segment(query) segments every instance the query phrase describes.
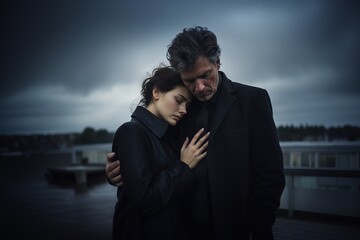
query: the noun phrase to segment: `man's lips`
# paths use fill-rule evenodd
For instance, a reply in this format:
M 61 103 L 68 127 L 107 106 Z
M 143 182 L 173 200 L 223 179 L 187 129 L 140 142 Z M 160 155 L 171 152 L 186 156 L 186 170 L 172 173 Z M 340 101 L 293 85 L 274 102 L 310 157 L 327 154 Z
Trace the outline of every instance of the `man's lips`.
M 209 95 L 211 93 L 209 92 L 202 92 L 204 93 L 193 94 L 198 98 L 203 98 Z

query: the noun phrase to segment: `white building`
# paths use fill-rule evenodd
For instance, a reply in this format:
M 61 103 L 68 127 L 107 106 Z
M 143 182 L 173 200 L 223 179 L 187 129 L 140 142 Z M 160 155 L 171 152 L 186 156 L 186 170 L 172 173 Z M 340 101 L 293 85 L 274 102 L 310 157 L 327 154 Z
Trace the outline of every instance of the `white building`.
M 280 209 L 287 209 L 291 217 L 295 211 L 311 212 L 354 217 L 360 218 L 360 142 L 280 142 L 284 159 L 284 165 L 286 177 L 286 186 L 281 198 L 281 202 Z M 84 163 L 93 164 L 105 164 L 106 160 L 106 154 L 111 152 L 111 143 L 101 144 L 77 145 L 72 148 L 72 160 L 74 164 Z
M 360 217 L 360 142 L 280 142 L 283 153 L 285 170 L 286 176 L 286 187 L 282 196 L 280 208 L 289 210 L 290 216 L 296 211 L 312 212 L 357 217 Z
M 76 145 L 72 147 L 72 163 L 75 164 L 87 163 L 88 164 L 105 164 L 106 160 L 106 154 L 112 151 L 112 144 L 110 143 L 102 143 L 100 144 L 92 144 Z

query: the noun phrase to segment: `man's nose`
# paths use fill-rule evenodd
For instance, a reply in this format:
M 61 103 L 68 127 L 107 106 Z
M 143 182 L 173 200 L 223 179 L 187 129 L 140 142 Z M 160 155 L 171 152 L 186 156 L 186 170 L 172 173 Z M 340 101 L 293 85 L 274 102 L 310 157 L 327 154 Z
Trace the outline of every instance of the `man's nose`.
M 205 86 L 202 79 L 196 79 L 195 82 L 195 91 L 200 92 L 202 92 L 204 90 Z

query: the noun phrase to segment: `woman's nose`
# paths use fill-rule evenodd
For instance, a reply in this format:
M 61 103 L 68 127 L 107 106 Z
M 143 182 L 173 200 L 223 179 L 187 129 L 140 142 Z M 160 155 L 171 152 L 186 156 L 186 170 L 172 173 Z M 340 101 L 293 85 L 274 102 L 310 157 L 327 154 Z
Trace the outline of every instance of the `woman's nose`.
M 186 106 L 182 106 L 181 104 L 179 111 L 182 115 L 186 114 L 187 112 Z

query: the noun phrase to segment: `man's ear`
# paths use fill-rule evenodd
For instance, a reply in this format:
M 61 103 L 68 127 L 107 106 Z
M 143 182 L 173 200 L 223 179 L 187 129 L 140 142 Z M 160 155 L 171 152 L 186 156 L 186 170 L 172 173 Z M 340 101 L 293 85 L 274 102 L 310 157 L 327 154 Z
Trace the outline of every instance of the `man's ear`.
M 216 65 L 217 70 L 221 69 L 220 68 L 221 62 L 220 64 L 220 59 L 216 62 L 215 66 Z
M 160 97 L 160 91 L 156 88 L 154 88 L 152 92 L 152 93 L 154 100 L 158 100 Z

